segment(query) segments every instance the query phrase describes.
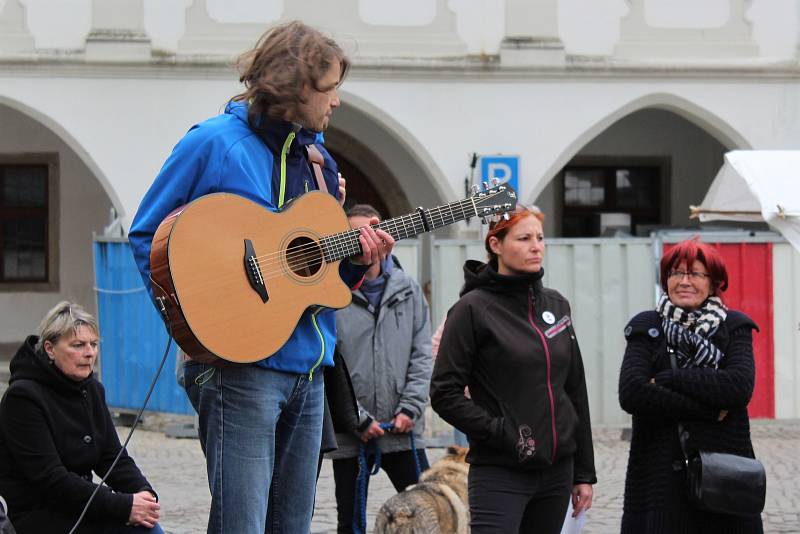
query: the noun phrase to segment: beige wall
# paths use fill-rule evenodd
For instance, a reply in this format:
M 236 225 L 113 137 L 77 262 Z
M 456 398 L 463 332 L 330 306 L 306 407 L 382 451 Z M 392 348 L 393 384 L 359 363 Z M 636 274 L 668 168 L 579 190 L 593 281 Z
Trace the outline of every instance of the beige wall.
M 73 151 L 51 131 L 23 114 L 8 107 L 0 105 L 0 154 L 39 153 L 57 153 L 59 162 L 58 192 L 57 190 L 59 247 L 56 253 L 59 259 L 58 286 L 56 291 L 42 291 L 10 292 L 0 289 L 0 309 L 4 318 L 0 322 L 0 343 L 11 343 L 21 341 L 28 333 L 33 333 L 39 321 L 49 308 L 62 298 L 72 299 L 82 304 L 94 314 L 95 302 L 93 286 L 92 232 L 100 232 L 108 221 L 108 216 L 111 203 L 98 182 Z

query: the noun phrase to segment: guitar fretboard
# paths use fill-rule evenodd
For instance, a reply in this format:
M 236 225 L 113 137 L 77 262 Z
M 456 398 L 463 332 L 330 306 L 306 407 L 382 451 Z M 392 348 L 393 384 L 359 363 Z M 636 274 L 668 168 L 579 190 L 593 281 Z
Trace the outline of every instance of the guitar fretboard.
M 426 210 L 420 209 L 414 213 L 386 220 L 372 226 L 388 232 L 396 241 L 414 236 L 449 225 L 462 220 L 477 216 L 478 212 L 473 199 L 468 198 L 463 200 L 454 202 Z M 325 262 L 331 262 L 361 254 L 361 247 L 359 239 L 360 231 L 356 229 L 331 235 L 321 239 Z

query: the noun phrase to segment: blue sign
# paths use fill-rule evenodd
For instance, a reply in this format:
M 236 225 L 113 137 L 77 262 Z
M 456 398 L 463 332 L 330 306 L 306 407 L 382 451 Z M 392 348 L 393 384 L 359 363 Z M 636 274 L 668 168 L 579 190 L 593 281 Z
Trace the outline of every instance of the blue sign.
M 492 183 L 492 179 L 496 179 L 500 183 L 507 183 L 512 186 L 517 193 L 520 194 L 519 185 L 519 156 L 499 155 L 481 156 L 481 182 L 487 182 Z

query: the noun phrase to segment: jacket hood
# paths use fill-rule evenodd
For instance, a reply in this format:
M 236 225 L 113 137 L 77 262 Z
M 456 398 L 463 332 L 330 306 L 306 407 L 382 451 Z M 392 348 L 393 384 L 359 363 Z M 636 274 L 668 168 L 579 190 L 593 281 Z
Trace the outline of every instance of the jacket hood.
M 460 292 L 460 297 L 477 288 L 482 288 L 498 293 L 517 292 L 533 286 L 534 293 L 538 293 L 542 287 L 543 268 L 534 273 L 518 275 L 500 275 L 492 263 L 486 263 L 476 260 L 467 260 L 463 266 L 465 283 Z
M 10 374 L 9 385 L 17 380 L 25 379 L 35 381 L 61 392 L 80 394 L 82 386 L 88 381 L 93 380 L 93 372 L 85 379 L 79 382 L 72 380 L 62 373 L 56 366 L 52 364 L 45 354 L 35 348 L 39 337 L 31 335 L 26 339 L 13 358 L 10 364 Z
M 296 135 L 293 145 L 302 146 L 323 142 L 322 133 L 315 132 L 290 121 L 271 119 L 262 115 L 253 129 L 266 141 L 271 140 L 279 140 L 281 144 L 293 130 Z M 226 105 L 225 113 L 234 116 L 249 127 L 248 105 L 240 101 L 231 101 Z M 280 153 L 282 146 L 272 146 L 276 143 L 270 142 L 267 144 L 274 150 Z

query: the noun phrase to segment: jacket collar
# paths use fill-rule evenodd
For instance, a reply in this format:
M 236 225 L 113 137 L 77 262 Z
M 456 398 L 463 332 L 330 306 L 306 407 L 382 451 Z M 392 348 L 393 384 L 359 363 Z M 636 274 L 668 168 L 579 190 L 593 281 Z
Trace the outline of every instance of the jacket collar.
M 465 284 L 461 291 L 461 296 L 476 288 L 480 288 L 499 293 L 518 293 L 524 290 L 523 294 L 527 294 L 527 290 L 532 287 L 535 294 L 539 293 L 543 287 L 542 280 L 544 273 L 543 267 L 537 272 L 518 275 L 504 275 L 497 272 L 496 267 L 493 263 L 485 263 L 475 260 L 468 260 L 464 265 Z
M 295 132 L 295 139 L 290 148 L 290 153 L 299 153 L 302 147 L 320 142 L 321 134 L 303 127 L 298 123 L 270 118 L 265 115 L 258 117 L 255 125 L 250 125 L 248 115 L 248 105 L 240 101 L 231 101 L 226 106 L 225 113 L 230 114 L 242 121 L 249 127 L 254 130 L 273 152 L 280 153 L 284 142 L 291 133 Z

